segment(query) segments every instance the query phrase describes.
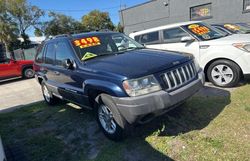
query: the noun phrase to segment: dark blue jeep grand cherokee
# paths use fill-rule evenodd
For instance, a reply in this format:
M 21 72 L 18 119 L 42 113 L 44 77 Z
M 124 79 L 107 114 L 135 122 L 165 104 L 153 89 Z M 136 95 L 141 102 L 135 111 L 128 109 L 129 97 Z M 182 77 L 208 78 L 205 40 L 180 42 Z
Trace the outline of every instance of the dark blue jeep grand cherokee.
M 81 34 L 57 36 L 44 42 L 38 50 L 34 65 L 34 69 L 36 72 L 36 77 L 41 86 L 44 98 L 47 103 L 51 105 L 56 103 L 60 99 L 69 101 L 83 107 L 94 109 L 98 123 L 106 136 L 113 140 L 118 140 L 122 139 L 126 130 L 134 123 L 144 123 L 159 115 L 164 113 L 182 103 L 188 98 L 194 94 L 203 87 L 204 81 L 204 77 L 203 73 L 192 57 L 182 54 L 173 52 L 148 49 L 121 33 L 109 32 L 93 32 Z

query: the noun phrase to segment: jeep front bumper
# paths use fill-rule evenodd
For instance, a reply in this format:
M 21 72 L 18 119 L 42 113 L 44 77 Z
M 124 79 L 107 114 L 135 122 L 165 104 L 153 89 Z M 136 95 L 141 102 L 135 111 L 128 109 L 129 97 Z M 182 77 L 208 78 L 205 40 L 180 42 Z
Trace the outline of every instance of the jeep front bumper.
M 162 114 L 172 109 L 187 99 L 192 96 L 203 87 L 204 83 L 204 75 L 203 71 L 199 73 L 198 74 L 198 79 L 197 79 L 190 83 L 174 91 L 169 93 L 163 90 L 153 93 L 141 96 L 135 97 L 123 97 L 125 98 L 112 97 L 121 115 L 131 124 L 137 122 L 142 122 L 141 119 L 147 116 L 152 116 L 151 118 Z

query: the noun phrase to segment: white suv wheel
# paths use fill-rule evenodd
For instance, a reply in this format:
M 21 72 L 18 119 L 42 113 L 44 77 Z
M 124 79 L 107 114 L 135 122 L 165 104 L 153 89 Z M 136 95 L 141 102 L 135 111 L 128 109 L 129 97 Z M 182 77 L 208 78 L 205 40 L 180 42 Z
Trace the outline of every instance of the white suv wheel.
M 211 74 L 212 78 L 217 84 L 222 86 L 223 85 L 231 83 L 231 80 L 232 82 L 234 76 L 233 71 L 229 66 L 225 65 L 218 65 L 216 66 L 212 69 L 212 73 Z

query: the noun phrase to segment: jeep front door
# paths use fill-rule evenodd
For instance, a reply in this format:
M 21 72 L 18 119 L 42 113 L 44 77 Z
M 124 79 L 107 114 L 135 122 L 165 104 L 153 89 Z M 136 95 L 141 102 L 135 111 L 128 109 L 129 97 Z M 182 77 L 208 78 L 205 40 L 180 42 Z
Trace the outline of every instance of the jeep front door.
M 83 82 L 84 80 L 82 76 L 78 71 L 77 67 L 75 63 L 75 59 L 76 59 L 73 54 L 73 49 L 72 51 L 71 47 L 67 41 L 59 41 L 56 46 L 56 50 L 55 73 L 55 81 L 57 82 L 58 88 L 58 95 L 59 95 L 65 99 L 71 101 L 80 105 L 88 106 L 88 98 L 84 96 L 83 87 Z M 68 68 L 67 66 L 66 68 L 65 61 L 69 59 L 72 64 L 72 67 Z

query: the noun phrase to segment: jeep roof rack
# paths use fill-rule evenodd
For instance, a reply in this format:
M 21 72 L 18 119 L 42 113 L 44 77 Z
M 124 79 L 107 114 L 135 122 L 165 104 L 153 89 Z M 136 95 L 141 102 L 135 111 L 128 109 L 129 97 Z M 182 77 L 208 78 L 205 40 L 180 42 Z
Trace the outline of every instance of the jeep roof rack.
M 108 29 L 96 29 L 98 30 L 94 30 L 94 32 L 114 32 Z
M 71 35 L 69 34 L 60 34 L 62 35 L 57 35 L 52 37 L 52 39 L 60 38 L 65 37 L 71 37 Z
M 44 42 L 54 39 L 66 37 L 73 37 L 69 34 L 60 34 L 62 35 L 51 36 L 47 37 L 43 42 Z

